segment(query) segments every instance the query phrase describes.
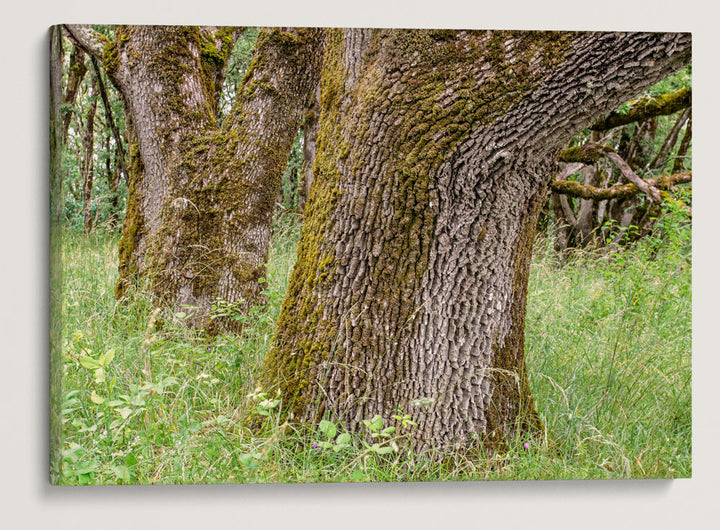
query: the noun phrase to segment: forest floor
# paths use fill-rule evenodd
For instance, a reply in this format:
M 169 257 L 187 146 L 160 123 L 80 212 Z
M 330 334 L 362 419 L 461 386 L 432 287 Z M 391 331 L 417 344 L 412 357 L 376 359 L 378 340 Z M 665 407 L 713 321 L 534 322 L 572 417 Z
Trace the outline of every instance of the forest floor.
M 391 435 L 379 438 L 376 448 L 326 422 L 313 430 L 278 424 L 279 400 L 253 386 L 270 343 L 294 261 L 299 228 L 291 217 L 277 219 L 268 267 L 267 305 L 246 317 L 242 335 L 208 338 L 184 328 L 182 311 L 158 321 L 147 296 L 139 288 L 127 303 L 118 304 L 112 295 L 117 274 L 118 235 L 98 231 L 88 236 L 67 229 L 63 237 L 63 465 L 61 482 L 67 485 L 291 482 L 601 479 L 622 478 L 678 478 L 691 476 L 691 235 L 689 221 L 668 215 L 656 233 L 627 248 L 614 251 L 578 252 L 560 260 L 547 237 L 538 237 L 531 271 L 526 328 L 526 354 L 533 395 L 546 432 L 537 439 L 514 439 L 505 452 L 469 460 L 460 455 L 438 464 L 404 450 Z M 245 420 L 250 413 L 265 417 L 262 431 L 249 431 Z

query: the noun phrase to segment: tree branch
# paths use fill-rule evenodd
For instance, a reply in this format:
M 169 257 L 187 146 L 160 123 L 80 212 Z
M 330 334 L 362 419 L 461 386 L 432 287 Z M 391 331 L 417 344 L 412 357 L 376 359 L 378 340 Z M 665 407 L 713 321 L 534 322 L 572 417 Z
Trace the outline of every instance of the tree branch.
M 107 37 L 96 31 L 89 25 L 63 25 L 66 31 L 70 40 L 88 54 L 102 61 L 102 57 L 105 45 L 108 41 Z
M 123 146 L 122 138 L 114 120 L 112 109 L 110 105 L 106 90 L 97 61 L 95 56 L 91 56 L 91 61 L 98 84 L 101 97 L 104 107 L 107 120 L 118 148 L 119 154 L 118 159 L 120 167 L 126 183 L 128 182 L 128 172 L 125 160 L 125 154 Z
M 557 157 L 557 161 L 568 163 L 574 163 L 591 164 L 596 162 L 607 155 L 607 153 L 613 151 L 611 147 L 604 145 L 597 144 L 592 142 L 589 142 L 581 146 L 573 147 L 564 150 L 559 153 Z
M 599 200 L 618 199 L 629 198 L 643 191 L 639 187 L 634 184 L 617 184 L 608 188 L 599 188 L 581 184 L 577 182 L 564 180 L 557 180 L 550 184 L 551 191 L 559 194 L 586 199 Z M 692 177 L 692 173 L 680 173 L 656 178 L 646 179 L 642 181 L 645 185 L 663 189 L 669 189 L 678 184 L 691 182 Z
M 649 96 L 640 99 L 630 103 L 630 109 L 624 113 L 614 111 L 606 118 L 597 122 L 591 126 L 591 130 L 598 131 L 605 131 L 616 127 L 643 120 L 653 117 L 672 114 L 678 111 L 691 106 L 691 88 L 683 88 L 671 93 L 655 97 Z
M 620 170 L 624 177 L 636 186 L 648 196 L 651 201 L 657 203 L 661 202 L 661 197 L 658 189 L 648 183 L 635 174 L 627 163 L 615 152 L 608 152 L 606 155 Z

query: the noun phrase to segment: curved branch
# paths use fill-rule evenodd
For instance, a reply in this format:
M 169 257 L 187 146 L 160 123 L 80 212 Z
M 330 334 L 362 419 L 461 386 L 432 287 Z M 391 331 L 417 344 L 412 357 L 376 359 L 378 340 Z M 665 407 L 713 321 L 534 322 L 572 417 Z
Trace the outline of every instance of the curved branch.
M 606 118 L 597 122 L 591 126 L 591 130 L 598 131 L 606 131 L 616 127 L 658 116 L 669 115 L 691 106 L 691 88 L 682 88 L 674 92 L 655 97 L 651 96 L 647 96 L 630 103 L 630 108 L 626 113 L 621 113 L 614 111 Z
M 629 198 L 642 192 L 640 188 L 634 184 L 619 184 L 606 188 L 599 188 L 572 181 L 562 180 L 557 180 L 550 184 L 551 191 L 563 195 L 585 199 L 600 200 Z M 642 180 L 646 185 L 662 189 L 669 189 L 678 184 L 691 182 L 692 177 L 692 173 L 681 173 L 649 179 Z
M 107 37 L 96 31 L 89 25 L 63 25 L 66 31 L 70 40 L 88 54 L 102 61 L 103 52 L 105 45 L 108 41 Z

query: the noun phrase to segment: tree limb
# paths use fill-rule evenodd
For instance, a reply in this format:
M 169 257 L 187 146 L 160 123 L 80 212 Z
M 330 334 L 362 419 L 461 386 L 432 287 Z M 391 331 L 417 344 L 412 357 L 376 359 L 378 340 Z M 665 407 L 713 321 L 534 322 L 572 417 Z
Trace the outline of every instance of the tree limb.
M 654 97 L 652 96 L 646 96 L 630 103 L 630 109 L 624 113 L 614 111 L 606 118 L 597 122 L 591 126 L 591 130 L 598 131 L 605 131 L 616 127 L 643 120 L 653 117 L 672 114 L 678 111 L 691 106 L 691 88 L 682 88 L 674 92 Z
M 620 170 L 624 177 L 636 186 L 648 196 L 652 202 L 658 203 L 662 200 L 658 189 L 648 183 L 635 174 L 627 163 L 615 152 L 608 152 L 606 155 Z
M 611 147 L 604 145 L 589 142 L 581 146 L 573 147 L 564 150 L 559 153 L 557 157 L 557 161 L 568 163 L 574 163 L 591 164 L 596 162 L 605 156 L 608 152 L 613 151 Z
M 638 194 L 642 191 L 639 187 L 634 184 L 617 184 L 608 188 L 599 188 L 581 184 L 577 182 L 564 180 L 557 180 L 550 184 L 551 191 L 559 194 L 586 199 L 599 200 L 617 199 L 628 198 Z M 681 173 L 642 180 L 645 185 L 663 189 L 669 189 L 678 184 L 691 182 L 692 177 L 692 173 Z
M 66 31 L 70 40 L 88 54 L 101 61 L 105 45 L 108 41 L 107 37 L 96 31 L 89 25 L 63 25 Z

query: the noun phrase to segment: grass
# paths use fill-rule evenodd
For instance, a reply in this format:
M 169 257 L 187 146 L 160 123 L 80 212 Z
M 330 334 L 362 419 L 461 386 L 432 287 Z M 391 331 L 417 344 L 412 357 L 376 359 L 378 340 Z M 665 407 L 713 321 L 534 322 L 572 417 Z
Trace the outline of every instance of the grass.
M 160 319 L 141 288 L 134 291 L 130 304 L 117 304 L 112 294 L 117 272 L 117 236 L 100 232 L 87 236 L 68 230 L 64 234 L 63 362 L 63 484 L 161 484 L 196 483 L 495 480 L 685 477 L 691 476 L 691 277 L 689 224 L 676 213 L 661 222 L 661 231 L 630 248 L 612 253 L 577 253 L 562 261 L 553 253 L 550 239 L 538 238 L 531 272 L 526 331 L 527 355 L 533 394 L 547 432 L 538 440 L 514 440 L 505 453 L 469 460 L 459 456 L 438 463 L 393 448 L 396 434 L 368 421 L 368 430 L 375 432 L 376 446 L 343 434 L 337 426 L 325 424 L 313 431 L 279 424 L 276 398 L 255 390 L 253 383 L 270 343 L 294 259 L 298 229 L 290 218 L 278 221 L 268 263 L 267 306 L 249 315 L 242 336 L 221 336 L 211 340 L 183 328 L 182 315 Z M 266 421 L 261 432 L 247 430 L 244 419 L 250 414 L 260 415 Z

